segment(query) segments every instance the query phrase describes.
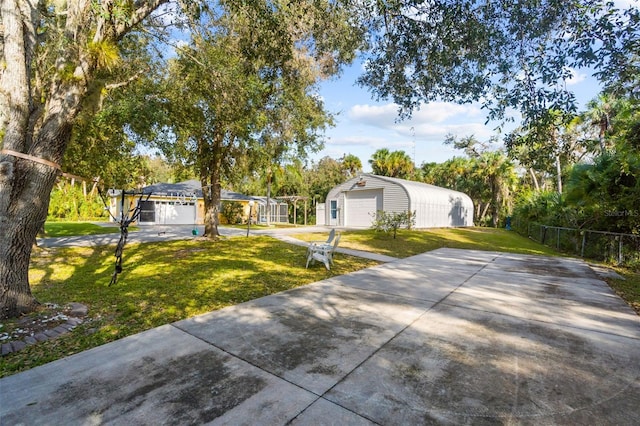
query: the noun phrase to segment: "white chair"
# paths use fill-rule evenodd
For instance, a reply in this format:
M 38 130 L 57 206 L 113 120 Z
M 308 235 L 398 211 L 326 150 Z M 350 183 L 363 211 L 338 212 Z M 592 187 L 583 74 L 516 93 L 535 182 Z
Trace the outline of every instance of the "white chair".
M 309 244 L 307 252 L 307 257 L 308 259 L 311 254 L 311 247 L 322 246 L 330 246 L 333 241 L 335 237 L 335 229 L 331 229 L 331 230 L 326 241 L 313 241 L 309 242 Z
M 306 268 L 308 268 L 309 264 L 316 261 L 320 262 L 324 264 L 327 270 L 330 270 L 330 265 L 333 264 L 333 255 L 339 243 L 341 235 L 339 233 L 335 239 L 334 238 L 333 244 L 311 244 L 308 249 Z
M 333 241 L 335 237 L 336 232 L 335 229 L 331 229 L 331 230 L 326 241 L 316 241 L 309 243 L 312 244 L 323 244 L 330 245 Z

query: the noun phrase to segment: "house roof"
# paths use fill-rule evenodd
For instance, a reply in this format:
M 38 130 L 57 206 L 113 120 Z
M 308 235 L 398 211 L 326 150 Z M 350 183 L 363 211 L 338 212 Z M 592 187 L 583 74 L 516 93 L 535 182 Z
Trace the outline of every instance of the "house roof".
M 157 183 L 143 188 L 143 192 L 152 192 L 152 196 L 176 196 L 183 195 L 189 197 L 194 195 L 198 198 L 203 198 L 203 193 L 200 181 L 194 179 L 176 183 Z M 232 191 L 222 189 L 221 192 L 221 200 L 232 201 L 249 201 L 253 199 L 252 197 Z
M 188 180 L 183 182 L 173 183 L 157 183 L 143 188 L 143 192 L 151 192 L 154 196 L 171 195 L 195 195 L 199 198 L 202 198 L 202 190 L 200 182 L 197 180 Z

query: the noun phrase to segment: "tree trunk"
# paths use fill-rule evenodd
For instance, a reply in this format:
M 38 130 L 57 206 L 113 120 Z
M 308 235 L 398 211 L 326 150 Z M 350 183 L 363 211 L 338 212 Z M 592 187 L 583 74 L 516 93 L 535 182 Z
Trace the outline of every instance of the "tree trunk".
M 215 238 L 219 236 L 218 223 L 219 214 L 219 210 L 218 206 L 220 201 L 220 195 L 216 196 L 212 196 L 209 202 L 205 200 L 205 210 L 204 223 L 205 227 L 203 236 L 209 238 Z
M 43 108 L 37 108 L 31 99 L 29 82 L 32 48 L 29 41 L 32 37 L 33 26 L 30 20 L 33 16 L 20 14 L 25 6 L 15 1 L 2 1 L 2 23 L 4 27 L 4 61 L 9 64 L 1 75 L 0 88 L 2 95 L 3 118 L 8 117 L 2 140 L 2 150 L 0 154 L 0 318 L 13 317 L 33 310 L 38 303 L 30 291 L 28 272 L 31 253 L 37 234 L 42 227 L 46 218 L 51 191 L 60 172 L 59 166 L 70 135 L 71 121 L 77 112 L 79 105 L 78 94 L 87 88 L 77 81 L 73 87 L 58 79 L 52 84 L 48 100 Z
M 558 193 L 562 194 L 563 190 L 562 183 L 562 172 L 561 167 L 560 156 L 556 154 L 556 163 L 557 183 L 557 187 Z
M 494 177 L 491 181 L 491 190 L 492 194 L 491 207 L 492 227 L 496 228 L 498 226 L 500 199 L 499 194 L 500 196 L 498 185 Z
M 540 187 L 538 181 L 538 180 L 533 169 L 533 168 L 530 167 L 529 170 L 534 186 L 536 192 L 540 192 Z
M 199 140 L 199 152 L 204 162 L 200 167 L 200 178 L 203 191 L 205 212 L 204 221 L 205 228 L 204 232 L 204 236 L 210 238 L 216 238 L 220 235 L 218 229 L 221 198 L 221 187 L 220 182 L 222 167 L 222 146 L 224 135 L 220 134 L 214 136 L 211 147 L 205 139 Z
M 484 209 L 483 209 L 481 214 L 480 219 L 483 219 L 486 215 L 488 210 L 491 205 L 490 201 L 489 203 L 485 204 Z
M 30 291 L 28 274 L 31 252 L 38 232 L 46 219 L 51 191 L 60 172 L 59 166 L 70 138 L 72 126 L 94 76 L 97 60 L 86 50 L 91 36 L 96 44 L 106 39 L 117 40 L 166 0 L 151 0 L 141 3 L 126 23 L 116 24 L 107 35 L 103 30 L 107 24 L 102 17 L 97 28 L 90 23 L 93 16 L 90 1 L 79 1 L 56 4 L 56 12 L 63 16 L 59 21 L 61 27 L 57 29 L 43 27 L 36 0 L 1 0 L 0 5 L 0 33 L 3 43 L 1 49 L 3 66 L 0 72 L 0 129 L 3 133 L 0 154 L 0 318 L 13 317 L 33 310 L 38 303 Z M 35 78 L 32 68 L 39 65 L 48 48 L 55 48 L 46 43 L 45 30 L 64 31 L 65 43 L 57 53 L 55 64 L 49 71 L 36 74 L 40 77 L 52 76 L 47 83 Z M 45 35 L 41 41 L 38 34 Z
M 271 190 L 272 170 L 270 165 L 267 170 L 267 181 L 266 204 L 266 226 L 268 227 L 270 226 L 271 212 L 270 197 L 271 199 Z
M 63 109 L 64 113 L 52 114 L 47 118 L 27 154 L 16 151 L 18 157 L 5 151 L 0 160 L 0 207 L 0 317 L 12 317 L 31 311 L 38 304 L 31 294 L 28 276 L 29 263 L 32 247 L 35 243 L 37 234 L 46 220 L 51 192 L 60 171 L 56 166 L 61 160 L 70 136 L 71 121 L 74 115 L 74 109 Z
M 31 253 L 36 237 L 46 218 L 50 193 L 56 178 L 55 169 L 25 160 L 17 160 L 12 174 L 0 173 L 0 192 L 5 191 L 10 187 L 17 196 L 13 198 L 8 211 L 2 213 L 4 219 L 0 231 L 0 318 L 14 317 L 31 311 L 39 304 L 31 293 L 28 277 L 28 273 Z

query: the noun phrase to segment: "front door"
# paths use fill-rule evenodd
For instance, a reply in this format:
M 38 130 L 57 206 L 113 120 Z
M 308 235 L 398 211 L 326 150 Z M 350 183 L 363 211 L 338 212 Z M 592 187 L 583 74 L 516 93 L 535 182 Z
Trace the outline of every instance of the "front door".
M 330 216 L 329 225 L 332 226 L 337 226 L 338 222 L 338 204 L 337 200 L 330 200 Z

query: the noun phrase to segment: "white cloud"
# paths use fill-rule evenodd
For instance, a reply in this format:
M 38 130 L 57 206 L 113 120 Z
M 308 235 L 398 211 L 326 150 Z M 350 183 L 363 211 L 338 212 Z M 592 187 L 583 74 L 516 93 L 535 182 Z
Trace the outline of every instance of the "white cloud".
M 619 9 L 627 9 L 631 7 L 639 7 L 640 3 L 636 0 L 614 0 L 614 6 Z
M 381 128 L 395 129 L 401 126 L 409 127 L 418 125 L 422 123 L 442 123 L 449 120 L 462 119 L 467 120 L 471 117 L 477 117 L 481 115 L 481 109 L 476 105 L 462 105 L 453 103 L 441 102 L 433 102 L 421 106 L 419 110 L 415 110 L 411 118 L 403 121 L 398 121 L 398 105 L 392 103 L 383 105 L 355 105 L 349 109 L 347 117 L 356 123 L 365 124 Z
M 405 148 L 412 145 L 410 141 L 402 140 L 398 140 L 392 136 L 388 138 L 379 137 L 357 136 L 348 136 L 344 137 L 334 137 L 326 141 L 327 147 L 363 147 L 375 149 L 384 148 L 388 148 L 392 150 Z
M 387 104 L 385 105 L 355 105 L 348 110 L 347 117 L 356 123 L 371 125 L 377 127 L 387 128 L 393 126 L 397 118 L 398 114 L 397 106 L 394 104 Z
M 411 120 L 413 123 L 422 121 L 439 123 L 454 119 L 462 118 L 466 120 L 470 117 L 476 117 L 482 114 L 478 106 L 471 104 L 459 104 L 443 102 L 433 102 L 422 106 L 419 110 L 415 112 Z
M 574 85 L 580 83 L 585 80 L 588 77 L 586 73 L 581 73 L 577 70 L 573 68 L 568 68 L 566 69 L 570 72 L 571 76 L 566 82 L 567 85 Z
M 333 137 L 327 140 L 326 145 L 331 146 L 373 146 L 379 144 L 385 140 L 381 138 L 370 137 L 356 136 L 348 136 L 346 137 Z
M 340 142 L 334 141 L 328 143 L 332 145 L 365 145 L 376 148 L 404 149 L 411 146 L 415 142 L 424 141 L 442 143 L 448 133 L 458 136 L 467 136 L 472 135 L 481 140 L 487 140 L 493 133 L 492 127 L 484 125 L 484 116 L 478 105 L 464 105 L 442 102 L 433 102 L 422 106 L 409 120 L 397 121 L 397 104 L 373 105 L 355 105 L 349 110 L 347 115 L 352 124 L 359 125 L 361 134 L 370 134 L 374 137 L 362 136 L 341 138 Z M 393 145 L 393 140 L 404 140 Z M 370 129 L 372 126 L 378 130 Z

